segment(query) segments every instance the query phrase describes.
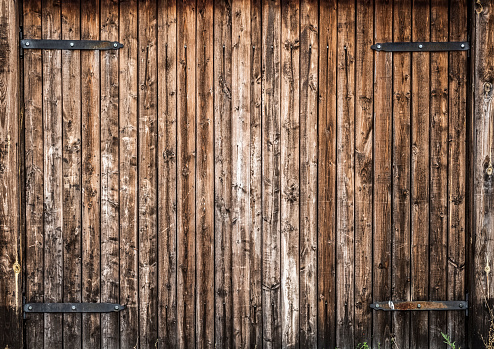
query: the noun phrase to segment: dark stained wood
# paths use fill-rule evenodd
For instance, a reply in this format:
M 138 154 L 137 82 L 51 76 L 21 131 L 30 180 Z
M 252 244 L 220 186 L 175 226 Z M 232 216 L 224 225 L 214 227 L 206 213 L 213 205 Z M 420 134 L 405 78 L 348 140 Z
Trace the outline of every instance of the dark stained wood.
M 281 117 L 281 136 L 280 140 L 281 150 L 281 249 L 281 305 L 282 347 L 287 348 L 297 348 L 299 343 L 299 318 L 300 314 L 299 301 L 299 269 L 300 197 L 300 146 L 299 142 L 300 132 L 300 87 L 299 83 L 300 75 L 300 20 L 299 16 L 300 6 L 298 1 L 281 1 L 281 101 L 280 105 Z
M 337 129 L 336 133 L 337 151 L 337 197 L 336 242 L 336 320 L 338 325 L 336 330 L 337 346 L 344 348 L 353 348 L 355 343 L 354 322 L 354 282 L 355 270 L 354 266 L 355 250 L 354 244 L 355 232 L 354 219 L 355 197 L 354 193 L 355 185 L 354 165 L 355 143 L 355 18 L 356 10 L 353 3 L 338 3 L 337 13 L 338 30 L 337 55 Z
M 177 250 L 176 231 L 177 233 L 176 208 L 177 150 L 176 146 L 177 132 L 177 89 L 176 76 L 177 72 L 176 51 L 176 0 L 159 0 L 158 5 L 158 71 L 163 73 L 158 75 L 158 143 L 157 156 L 158 178 L 158 328 L 158 347 L 177 347 L 177 300 L 176 296 Z
M 126 305 L 126 310 L 120 313 L 120 348 L 133 348 L 139 344 L 138 311 L 138 267 L 137 200 L 137 132 L 138 128 L 137 117 L 138 73 L 137 69 L 138 53 L 137 39 L 138 31 L 138 14 L 137 1 L 132 0 L 120 3 L 120 13 L 126 15 L 120 16 L 119 27 L 119 41 L 125 45 L 119 53 L 119 167 L 120 183 L 119 196 L 120 238 L 119 242 L 120 248 L 120 303 Z
M 26 199 L 26 232 L 31 232 L 26 234 L 25 244 L 26 272 L 25 295 L 28 302 L 43 302 L 44 272 L 43 258 L 44 254 L 43 195 L 44 189 L 43 169 L 44 165 L 42 97 L 42 86 L 43 82 L 42 75 L 42 52 L 37 50 L 25 51 L 24 60 L 24 108 L 25 130 L 24 138 L 25 146 L 25 167 L 26 181 L 25 185 Z M 35 39 L 41 39 L 41 2 L 35 0 L 23 2 L 23 20 L 25 36 Z M 33 314 L 26 323 L 26 348 L 39 348 L 39 343 L 43 343 L 44 333 L 44 314 Z
M 430 231 L 429 236 L 430 248 L 429 300 L 442 300 L 447 299 L 447 260 L 448 216 L 448 116 L 449 112 L 448 67 L 448 52 L 435 52 L 430 54 L 430 198 Z M 448 41 L 448 1 L 440 0 L 431 0 L 431 28 L 430 37 L 431 41 L 441 42 Z M 431 312 L 429 316 L 429 347 L 434 348 L 443 345 L 444 340 L 441 334 L 447 326 L 447 313 Z
M 302 0 L 300 4 L 300 150 L 300 252 L 300 301 L 300 348 L 317 348 L 317 248 L 318 204 L 317 200 L 318 192 L 317 172 L 318 168 L 318 67 L 319 50 L 318 33 L 318 2 L 313 0 Z
M 393 87 L 392 162 L 393 169 L 392 194 L 392 259 L 391 263 L 392 269 L 392 300 L 410 301 L 410 286 L 411 282 L 410 267 L 411 256 L 410 251 L 411 226 L 410 219 L 411 209 L 410 196 L 411 190 L 410 186 L 411 118 L 410 114 L 411 84 L 411 53 L 393 53 Z M 409 3 L 396 0 L 393 5 L 393 40 L 400 42 L 411 41 L 411 7 Z M 403 312 L 393 312 L 392 345 L 401 348 L 409 347 L 410 335 L 410 314 Z
M 373 194 L 374 198 L 373 219 L 373 267 L 372 294 L 374 301 L 382 301 L 391 299 L 391 282 L 392 273 L 391 256 L 392 246 L 391 241 L 392 229 L 392 134 L 393 116 L 392 112 L 393 92 L 393 53 L 385 52 L 375 52 L 374 103 L 374 181 Z M 385 0 L 375 0 L 375 42 L 390 42 L 393 38 L 392 26 L 393 20 L 393 3 Z M 375 311 L 373 315 L 373 333 L 372 346 L 387 349 L 392 349 L 391 339 L 392 313 Z
M 20 157 L 20 130 L 21 120 L 19 92 L 21 75 L 20 74 L 18 29 L 20 17 L 19 12 L 19 1 L 0 1 L 0 43 L 2 47 L 0 58 L 0 182 L 0 283 L 0 347 L 19 349 L 23 348 L 22 289 L 22 263 L 22 244 L 20 226 Z
M 368 48 L 373 44 L 374 24 L 374 0 L 358 0 L 356 6 L 357 21 L 356 26 L 356 69 L 359 75 L 356 80 L 355 135 L 355 267 L 355 343 L 363 343 L 369 341 L 372 337 L 372 310 L 370 306 L 372 299 L 372 256 L 369 252 L 372 248 L 373 226 L 373 168 L 374 106 L 373 90 L 374 72 L 374 53 Z
M 318 281 L 318 348 L 331 348 L 336 346 L 336 314 L 334 310 L 336 306 L 336 175 L 337 156 L 336 149 L 337 116 L 336 112 L 337 68 L 337 1 L 320 2 L 319 15 L 319 90 L 318 159 L 318 267 L 317 275 Z M 326 22 L 329 25 L 321 25 Z
M 81 69 L 80 51 L 62 51 L 62 83 L 63 141 L 63 234 L 64 255 L 63 269 L 64 281 L 63 298 L 64 302 L 81 302 L 81 212 L 81 200 L 82 196 L 81 187 Z M 80 30 L 80 2 L 75 1 L 62 4 L 62 38 L 66 40 L 79 40 L 81 35 Z M 65 348 L 80 348 L 82 344 L 81 322 L 82 318 L 81 314 L 63 314 L 63 344 Z M 32 70 L 30 65 L 25 69 Z M 28 81 L 25 86 L 32 83 Z
M 448 141 L 448 218 L 447 285 L 446 291 L 448 300 L 460 300 L 465 299 L 466 271 L 466 199 L 467 177 L 467 149 L 466 137 L 467 133 L 467 84 L 468 80 L 467 63 L 467 52 L 450 52 L 449 57 L 449 118 Z M 449 41 L 463 41 L 467 39 L 467 4 L 463 2 L 451 2 L 449 13 Z M 461 312 L 452 312 L 447 314 L 447 332 L 456 342 L 459 347 L 467 347 L 465 330 L 466 320 L 465 314 Z
M 197 137 L 196 142 L 197 146 L 196 163 L 197 168 L 196 181 L 196 257 L 197 288 L 196 303 L 196 348 L 214 348 L 214 342 L 214 140 L 213 136 L 214 120 L 214 105 L 213 46 L 209 43 L 213 42 L 213 0 L 198 0 L 197 4 L 196 53 L 196 97 Z
M 101 288 L 100 267 L 101 249 L 100 222 L 101 216 L 100 204 L 101 192 L 100 167 L 101 163 L 100 152 L 100 129 L 101 125 L 100 118 L 100 53 L 91 51 L 81 52 L 82 124 L 82 248 L 82 302 L 99 302 L 101 298 Z M 99 0 L 91 0 L 81 2 L 81 39 L 92 40 L 99 40 Z M 82 314 L 82 330 L 83 348 L 101 348 L 101 323 L 99 314 Z
M 195 321 L 196 259 L 195 242 L 196 238 L 195 229 L 195 199 L 196 185 L 195 181 L 196 173 L 196 107 L 195 103 L 196 87 L 196 2 L 184 0 L 179 2 L 177 13 L 177 59 L 179 63 L 177 67 L 178 98 L 177 149 L 178 156 L 177 171 L 177 202 L 178 215 L 177 220 L 178 268 L 177 291 L 177 314 L 179 346 L 183 348 L 195 347 Z
M 62 132 L 62 94 L 61 51 L 44 50 L 43 56 L 43 132 L 44 164 L 43 168 L 44 188 L 44 210 L 43 214 L 44 222 L 44 302 L 54 303 L 63 301 L 63 238 L 62 234 L 63 218 L 63 207 Z M 42 39 L 61 39 L 61 12 L 60 3 L 56 1 L 43 2 L 42 15 Z M 45 314 L 44 320 L 44 344 L 46 348 L 62 348 L 62 338 L 58 329 L 62 328 L 62 314 Z
M 411 208 L 411 300 L 427 300 L 429 287 L 429 255 L 430 207 L 429 203 L 430 197 L 430 143 L 430 53 L 424 52 L 413 52 L 412 57 L 412 70 L 411 77 L 412 85 L 411 108 Z M 430 41 L 430 7 L 428 1 L 416 0 L 412 4 L 412 41 Z M 410 334 L 410 348 L 425 348 L 428 344 L 428 314 L 423 312 L 411 313 Z
M 233 348 L 233 312 L 232 267 L 232 230 L 233 226 L 232 215 L 232 153 L 233 149 L 231 133 L 232 121 L 232 54 L 232 16 L 230 3 L 226 1 L 218 1 L 214 7 L 214 123 L 215 143 L 214 147 L 215 175 L 215 305 L 215 345 L 219 348 Z
M 262 82 L 263 87 L 262 122 L 262 151 L 263 157 L 262 161 L 263 183 L 262 193 L 263 199 L 262 215 L 263 219 L 262 235 L 262 270 L 263 344 L 263 348 L 277 348 L 281 346 L 281 295 L 280 288 L 281 282 L 280 247 L 280 214 L 281 166 L 280 157 L 281 153 L 280 144 L 281 129 L 280 120 L 280 72 L 281 6 L 279 1 L 263 2 L 262 52 L 262 69 L 263 73 Z

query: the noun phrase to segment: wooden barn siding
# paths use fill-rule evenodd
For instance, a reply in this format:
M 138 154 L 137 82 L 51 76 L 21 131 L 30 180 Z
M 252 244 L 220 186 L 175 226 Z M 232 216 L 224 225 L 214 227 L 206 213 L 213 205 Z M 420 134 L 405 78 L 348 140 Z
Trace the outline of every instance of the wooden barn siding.
M 118 315 L 29 315 L 26 321 L 26 347 L 191 347 L 236 346 L 349 348 L 366 340 L 376 347 L 434 347 L 440 343 L 440 331 L 449 332 L 461 347 L 467 346 L 463 313 L 372 313 L 368 306 L 373 299 L 465 299 L 467 205 L 471 206 L 472 233 L 469 271 L 472 299 L 471 342 L 478 346 L 489 325 L 489 314 L 482 304 L 491 297 L 491 176 L 486 174 L 490 163 L 492 60 L 487 52 L 492 40 L 492 2 L 479 0 L 472 10 L 474 25 L 474 95 L 472 127 L 467 127 L 467 53 L 373 53 L 367 46 L 376 41 L 466 40 L 467 4 L 435 0 L 411 2 L 376 0 L 314 2 L 310 0 L 222 2 L 126 1 L 23 1 L 22 18 L 26 38 L 117 39 L 126 46 L 117 52 L 24 51 L 24 119 L 18 116 L 17 2 L 2 0 L 0 9 L 5 55 L 0 75 L 4 83 L 1 126 L 3 190 L 0 238 L 2 242 L 0 346 L 21 347 L 20 275 L 13 263 L 22 263 L 27 301 L 118 301 L 129 307 Z M 19 228 L 19 130 L 24 121 L 26 251 L 23 265 Z M 472 151 L 473 186 L 468 184 L 467 154 Z

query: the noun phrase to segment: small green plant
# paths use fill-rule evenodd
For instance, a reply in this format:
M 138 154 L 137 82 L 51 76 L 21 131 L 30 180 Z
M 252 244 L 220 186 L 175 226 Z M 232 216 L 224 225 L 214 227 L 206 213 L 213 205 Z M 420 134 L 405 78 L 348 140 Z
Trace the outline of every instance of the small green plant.
M 459 347 L 457 348 L 455 344 L 455 342 L 452 342 L 450 336 L 442 332 L 441 333 L 441 334 L 444 340 L 444 343 L 448 345 L 449 348 L 454 349 L 462 349 Z
M 361 343 L 357 344 L 357 345 L 356 349 L 370 349 L 369 344 L 368 346 L 367 342 L 363 342 L 365 343 Z

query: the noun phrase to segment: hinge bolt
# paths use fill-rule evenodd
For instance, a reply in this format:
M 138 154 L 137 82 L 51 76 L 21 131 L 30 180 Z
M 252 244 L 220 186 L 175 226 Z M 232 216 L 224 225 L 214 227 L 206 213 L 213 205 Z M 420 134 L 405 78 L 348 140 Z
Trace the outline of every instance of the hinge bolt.
M 417 308 L 421 308 L 421 304 L 417 304 Z
M 29 306 L 28 309 L 31 310 L 34 308 L 31 306 Z
M 119 310 L 119 306 L 117 305 L 116 304 L 114 308 L 116 309 L 114 310 Z
M 464 48 L 465 46 L 465 44 L 461 44 L 461 48 Z
M 378 44 L 377 47 L 379 49 L 381 49 L 381 45 Z
M 376 308 L 379 308 L 380 306 L 377 302 L 375 305 Z
M 71 309 L 74 310 L 76 310 L 76 306 L 72 305 Z
M 119 44 L 115 43 L 112 45 L 116 48 L 119 46 L 117 45 Z
M 72 41 L 70 44 L 71 47 L 74 47 L 74 43 Z
M 25 45 L 28 46 L 31 44 L 28 42 L 26 42 Z
M 462 308 L 463 308 L 463 303 L 459 303 L 459 307 Z
M 420 49 L 424 48 L 423 47 L 422 43 L 421 45 L 420 43 L 418 47 L 420 48 L 418 49 Z

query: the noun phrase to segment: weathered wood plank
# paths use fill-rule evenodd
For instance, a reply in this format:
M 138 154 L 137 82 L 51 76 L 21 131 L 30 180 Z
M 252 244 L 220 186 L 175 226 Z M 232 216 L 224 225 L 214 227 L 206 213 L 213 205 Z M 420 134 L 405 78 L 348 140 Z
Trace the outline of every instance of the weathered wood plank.
M 26 280 L 25 289 L 27 302 L 43 302 L 44 272 L 43 258 L 44 254 L 43 198 L 44 186 L 43 175 L 44 161 L 43 132 L 43 116 L 42 112 L 43 104 L 42 86 L 43 82 L 42 76 L 42 52 L 38 50 L 27 50 L 24 54 L 24 107 L 25 129 L 24 139 L 25 145 L 25 165 L 26 181 L 25 185 L 26 205 L 26 235 Z M 41 39 L 42 11 L 41 2 L 34 0 L 30 1 L 26 0 L 23 5 L 23 18 L 24 36 L 36 39 Z M 25 344 L 27 348 L 42 348 L 44 337 L 44 314 L 32 314 L 26 324 L 26 340 Z M 2 341 L 2 345 L 9 344 Z
M 429 278 L 429 300 L 443 300 L 447 298 L 447 292 L 448 284 L 447 280 L 448 210 L 448 119 L 449 112 L 448 103 L 449 98 L 448 81 L 448 52 L 432 52 L 430 56 L 430 164 L 430 229 L 428 238 L 430 242 L 429 259 L 430 267 Z M 448 1 L 442 0 L 431 0 L 430 41 L 441 42 L 448 41 Z M 447 314 L 440 312 L 430 312 L 429 317 L 429 348 L 442 347 L 444 340 L 441 334 L 447 327 Z
M 263 309 L 263 348 L 276 348 L 281 346 L 281 297 L 280 286 L 281 282 L 280 257 L 280 204 L 281 168 L 280 157 L 281 153 L 280 144 L 281 127 L 280 122 L 280 72 L 281 7 L 280 2 L 276 0 L 271 2 L 263 2 L 263 10 L 262 14 L 263 22 L 262 62 L 263 70 L 262 82 L 263 86 L 262 123 L 263 130 L 262 134 L 263 142 L 262 146 L 263 160 L 263 186 L 262 190 L 263 204 L 262 212 L 263 222 L 263 253 L 262 299 Z
M 374 26 L 374 0 L 358 0 L 356 4 L 357 21 L 356 26 L 356 68 L 359 77 L 356 81 L 355 132 L 355 267 L 355 343 L 369 342 L 372 337 L 372 310 L 370 306 L 372 299 L 372 253 L 373 229 L 373 171 L 374 101 L 373 95 L 374 69 L 374 53 L 368 48 L 373 44 Z
M 44 186 L 44 302 L 63 302 L 63 238 L 62 234 L 63 218 L 63 184 L 62 161 L 62 94 L 61 51 L 45 50 L 43 54 L 43 118 L 44 162 L 43 172 Z M 61 39 L 61 10 L 59 1 L 49 1 L 43 4 L 42 13 L 42 39 Z M 62 337 L 58 331 L 62 326 L 62 314 L 45 314 L 44 346 L 48 348 L 62 348 Z
M 81 52 L 82 98 L 82 188 L 83 192 L 82 207 L 82 281 L 83 288 L 82 302 L 99 302 L 101 295 L 100 260 L 101 256 L 100 243 L 100 198 L 101 194 L 100 167 L 101 162 L 100 151 L 100 53 L 92 51 Z M 81 2 L 81 39 L 94 40 L 99 40 L 99 0 L 90 0 Z M 101 327 L 99 314 L 83 314 L 82 323 L 83 348 L 99 348 L 101 344 Z
M 101 52 L 101 129 L 100 133 L 101 139 L 101 302 L 117 303 L 119 299 L 119 175 L 119 156 L 118 152 L 119 140 L 119 87 L 118 64 L 118 50 L 110 50 Z M 118 2 L 111 0 L 102 0 L 100 7 L 101 24 L 100 33 L 101 40 L 119 41 L 118 15 Z M 101 314 L 102 348 L 119 348 L 118 313 Z
M 214 140 L 213 136 L 214 118 L 214 104 L 213 47 L 213 0 L 198 0 L 197 4 L 196 53 L 196 115 L 197 120 L 196 189 L 196 271 L 197 275 L 196 314 L 196 348 L 214 348 L 214 342 L 214 210 Z
M 393 53 L 393 116 L 392 137 L 393 141 L 392 156 L 393 161 L 392 204 L 392 299 L 404 301 L 411 300 L 410 295 L 411 276 L 410 272 L 410 240 L 411 236 L 410 225 L 411 204 L 410 199 L 410 182 L 411 122 L 410 113 L 411 83 L 410 79 L 411 69 L 411 55 L 407 53 Z M 393 38 L 395 42 L 411 41 L 411 7 L 409 3 L 396 0 L 393 5 L 394 9 L 393 14 L 394 27 Z M 410 314 L 405 312 L 394 312 L 393 316 L 392 341 L 394 345 L 400 348 L 405 348 L 409 346 L 410 336 Z
M 281 119 L 281 136 L 280 140 L 281 154 L 281 305 L 282 346 L 288 348 L 297 348 L 299 343 L 299 243 L 300 223 L 299 219 L 300 213 L 300 147 L 299 143 L 300 129 L 300 87 L 299 83 L 300 75 L 300 20 L 299 16 L 300 6 L 298 1 L 283 1 L 281 5 L 281 101 L 280 105 Z
M 218 1 L 214 7 L 214 97 L 215 157 L 215 305 L 215 345 L 219 348 L 233 348 L 233 312 L 232 267 L 232 230 L 233 226 L 232 215 L 232 156 L 233 146 L 231 134 L 232 120 L 232 103 L 231 99 L 232 79 L 232 16 L 230 3 L 226 1 Z
M 139 31 L 138 70 L 138 82 L 139 86 L 138 111 L 139 124 L 138 135 L 138 170 L 139 240 L 139 343 L 141 348 L 155 348 L 157 341 L 157 312 L 158 308 L 157 299 L 157 220 L 156 212 L 157 196 L 156 152 L 157 144 L 157 32 L 156 3 L 150 0 L 138 2 Z
M 430 53 L 424 52 L 413 52 L 412 57 L 412 72 L 411 76 L 412 86 L 411 112 L 411 193 L 411 300 L 427 300 L 429 283 L 429 257 L 430 207 L 429 203 L 430 197 L 430 116 Z M 430 8 L 429 1 L 415 0 L 412 3 L 412 41 L 430 41 Z M 410 332 L 410 348 L 423 348 L 428 346 L 428 314 L 424 312 L 411 313 Z
M 466 203 L 467 177 L 467 148 L 466 138 L 467 132 L 467 86 L 468 76 L 466 52 L 449 52 L 449 106 L 448 153 L 448 226 L 447 277 L 448 285 L 446 289 L 448 300 L 465 300 L 466 270 L 465 266 L 466 260 Z M 467 19 L 467 2 L 460 1 L 458 2 L 450 2 L 449 17 L 449 41 L 467 41 L 468 30 Z M 466 347 L 466 318 L 464 312 L 448 312 L 447 317 L 447 332 L 456 342 L 459 347 Z
M 336 346 L 336 314 L 334 310 L 336 306 L 336 168 L 337 161 L 336 142 L 337 115 L 336 111 L 337 69 L 337 0 L 320 2 L 319 15 L 319 106 L 319 115 L 318 134 L 319 138 L 318 163 L 318 267 L 317 275 L 318 281 L 318 348 L 332 348 Z
M 135 347 L 139 345 L 138 310 L 138 264 L 137 203 L 137 132 L 138 126 L 137 122 L 138 78 L 138 17 L 137 0 L 120 2 L 120 13 L 125 15 L 120 17 L 119 24 L 119 37 L 124 46 L 119 53 L 119 130 L 120 188 L 119 192 L 120 240 L 120 303 L 126 305 L 126 310 L 120 313 L 120 345 L 122 349 Z
M 81 302 L 81 213 L 81 169 L 81 68 L 80 51 L 62 51 L 62 83 L 63 141 L 63 224 L 64 264 L 63 273 L 64 287 L 63 294 L 64 302 Z M 66 40 L 80 40 L 80 1 L 72 2 L 62 3 L 62 38 Z M 81 314 L 63 314 L 63 344 L 65 348 L 80 348 L 82 339 Z M 26 68 L 32 70 L 31 66 Z
M 373 284 L 372 289 L 374 301 L 383 301 L 391 299 L 392 268 L 391 264 L 392 210 L 392 136 L 393 114 L 392 106 L 393 96 L 393 53 L 375 52 L 374 103 L 374 183 L 373 194 L 374 198 L 373 247 Z M 393 40 L 393 3 L 385 0 L 375 0 L 375 42 L 388 42 Z M 392 314 L 384 312 L 375 311 L 373 315 L 373 329 L 372 348 L 392 349 L 391 336 Z
M 0 217 L 0 340 L 0 346 L 17 349 L 23 348 L 22 292 L 21 288 L 23 276 L 21 272 L 22 258 L 22 251 L 21 236 L 19 224 L 20 193 L 19 146 L 20 148 L 19 128 L 21 117 L 19 110 L 20 75 L 18 30 L 19 26 L 19 1 L 3 0 L 0 4 L 0 42 L 2 46 L 2 55 L 0 55 L 0 150 L 0 200 L 1 204 Z
M 355 117 L 355 8 L 353 3 L 338 3 L 338 10 L 337 79 L 337 196 L 337 211 L 336 256 L 337 260 L 336 271 L 336 318 L 338 326 L 336 330 L 337 346 L 343 348 L 353 348 L 355 336 L 354 329 L 354 278 L 355 274 L 354 261 L 354 242 L 355 234 L 354 217 L 355 195 L 354 191 L 355 179 L 354 173 Z
M 179 2 L 177 17 L 178 32 L 177 39 L 177 58 L 180 63 L 178 69 L 178 125 L 177 145 L 178 161 L 178 177 L 177 190 L 178 210 L 177 227 L 178 261 L 177 308 L 179 347 L 184 348 L 195 347 L 195 294 L 196 284 L 195 280 L 196 268 L 195 262 L 196 258 L 195 247 L 195 197 L 196 185 L 195 181 L 196 171 L 195 165 L 196 159 L 196 111 L 195 98 L 191 97 L 196 95 L 196 46 L 195 42 L 196 28 L 196 1 L 183 0 Z
M 176 25 L 176 0 L 159 0 L 158 5 L 158 147 L 157 153 L 158 179 L 158 330 L 158 347 L 177 347 L 177 300 L 176 296 L 177 250 L 176 232 L 177 227 L 176 208 L 177 150 L 176 146 L 177 134 L 177 96 Z
M 300 249 L 299 253 L 300 257 L 300 348 L 317 348 L 317 221 L 318 203 L 317 199 L 318 191 L 317 182 L 318 171 L 318 69 L 319 51 L 318 2 L 314 0 L 302 0 L 300 6 Z

